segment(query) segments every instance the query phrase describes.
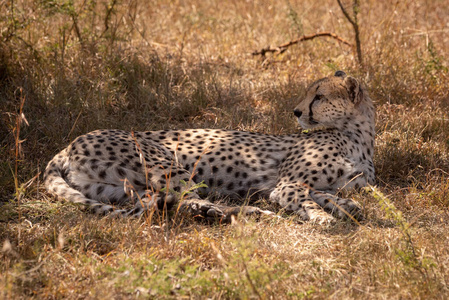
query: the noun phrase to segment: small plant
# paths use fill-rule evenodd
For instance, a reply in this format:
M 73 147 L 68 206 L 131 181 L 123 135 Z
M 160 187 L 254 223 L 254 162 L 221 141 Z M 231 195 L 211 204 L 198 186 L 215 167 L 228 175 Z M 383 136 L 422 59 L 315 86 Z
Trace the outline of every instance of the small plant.
M 424 60 L 425 66 L 425 72 L 431 77 L 432 81 L 437 81 L 438 78 L 437 73 L 442 72 L 442 73 L 446 73 L 448 72 L 448 68 L 443 64 L 443 59 L 438 53 L 436 49 L 432 40 L 429 40 L 429 42 L 427 46 L 427 51 L 429 55 L 429 59 L 425 61 Z
M 296 32 L 297 35 L 300 36 L 304 34 L 303 26 L 301 17 L 298 16 L 298 14 L 293 8 L 290 2 L 288 1 L 287 0 L 288 10 L 288 16 L 291 22 L 293 27 L 295 28 Z

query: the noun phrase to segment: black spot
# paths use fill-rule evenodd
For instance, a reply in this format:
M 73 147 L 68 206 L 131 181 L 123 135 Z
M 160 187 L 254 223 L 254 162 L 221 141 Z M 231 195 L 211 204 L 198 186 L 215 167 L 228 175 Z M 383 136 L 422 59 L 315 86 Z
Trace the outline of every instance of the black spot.
M 99 172 L 98 175 L 101 179 L 105 179 L 107 175 L 105 171 L 106 170 L 103 170 Z
M 101 185 L 97 187 L 96 192 L 99 196 L 104 190 L 104 187 L 105 186 Z
M 122 168 L 118 167 L 117 170 L 118 175 L 121 177 L 125 177 L 126 173 Z
M 362 173 L 355 171 L 357 172 L 354 172 L 346 178 L 348 178 L 348 180 L 351 180 L 357 176 L 358 176 Z
M 344 172 L 344 170 L 342 169 L 338 169 L 337 173 L 337 177 L 339 177 L 343 176 Z
M 138 186 L 142 187 L 146 185 L 142 182 L 136 179 L 134 180 L 133 181 L 134 186 Z

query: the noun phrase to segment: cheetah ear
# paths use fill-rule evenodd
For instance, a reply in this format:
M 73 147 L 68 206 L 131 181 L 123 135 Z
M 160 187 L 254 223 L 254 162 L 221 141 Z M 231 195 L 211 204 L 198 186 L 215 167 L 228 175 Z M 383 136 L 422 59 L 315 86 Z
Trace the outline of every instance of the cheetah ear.
M 342 77 L 343 79 L 346 78 L 347 74 L 346 76 L 346 73 L 340 70 L 338 71 L 336 71 L 334 75 L 336 77 Z
M 344 81 L 345 81 L 346 88 L 348 92 L 350 100 L 355 104 L 358 104 L 364 98 L 364 94 L 362 85 L 360 84 L 358 80 L 352 77 L 346 77 Z

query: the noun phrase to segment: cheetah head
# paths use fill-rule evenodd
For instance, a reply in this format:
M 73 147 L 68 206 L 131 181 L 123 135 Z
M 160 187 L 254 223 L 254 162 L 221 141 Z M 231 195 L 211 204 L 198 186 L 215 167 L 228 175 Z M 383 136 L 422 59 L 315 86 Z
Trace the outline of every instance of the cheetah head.
M 343 71 L 337 71 L 334 75 L 319 80 L 311 84 L 306 93 L 306 96 L 293 111 L 300 125 L 304 129 L 327 128 L 342 128 L 354 118 L 362 117 L 366 113 L 366 105 L 369 100 L 362 86 L 357 79 L 346 75 Z

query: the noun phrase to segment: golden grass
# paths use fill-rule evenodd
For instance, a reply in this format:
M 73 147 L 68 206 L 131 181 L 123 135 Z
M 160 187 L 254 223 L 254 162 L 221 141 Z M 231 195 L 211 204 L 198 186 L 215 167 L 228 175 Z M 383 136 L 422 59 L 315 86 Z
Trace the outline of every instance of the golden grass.
M 360 25 L 365 68 L 359 68 L 354 58 L 354 50 L 331 39 L 320 38 L 298 44 L 281 55 L 267 55 L 266 60 L 250 55 L 254 51 L 270 45 L 278 45 L 304 34 L 331 31 L 353 42 L 352 28 L 341 13 L 336 1 L 186 1 L 97 1 L 95 5 L 82 1 L 0 1 L 0 143 L 0 244 L 0 297 L 8 299 L 41 298 L 169 298 L 253 299 L 314 298 L 400 299 L 449 297 L 448 207 L 449 203 L 449 98 L 448 94 L 449 18 L 444 1 L 361 1 Z M 45 192 L 37 175 L 51 157 L 78 135 L 97 128 L 140 130 L 198 127 L 226 128 L 280 134 L 296 132 L 298 128 L 291 112 L 311 81 L 339 70 L 363 79 L 377 107 L 377 145 L 375 159 L 378 188 L 375 192 L 362 192 L 349 195 L 363 204 L 368 219 L 360 227 L 342 221 L 330 227 L 302 224 L 288 216 L 274 220 L 240 220 L 232 225 L 196 223 L 187 219 L 166 223 L 156 217 L 150 224 L 147 220 L 98 218 L 71 204 L 57 202 Z M 23 112 L 30 125 L 20 127 L 21 152 L 15 153 L 18 112 L 24 98 Z

